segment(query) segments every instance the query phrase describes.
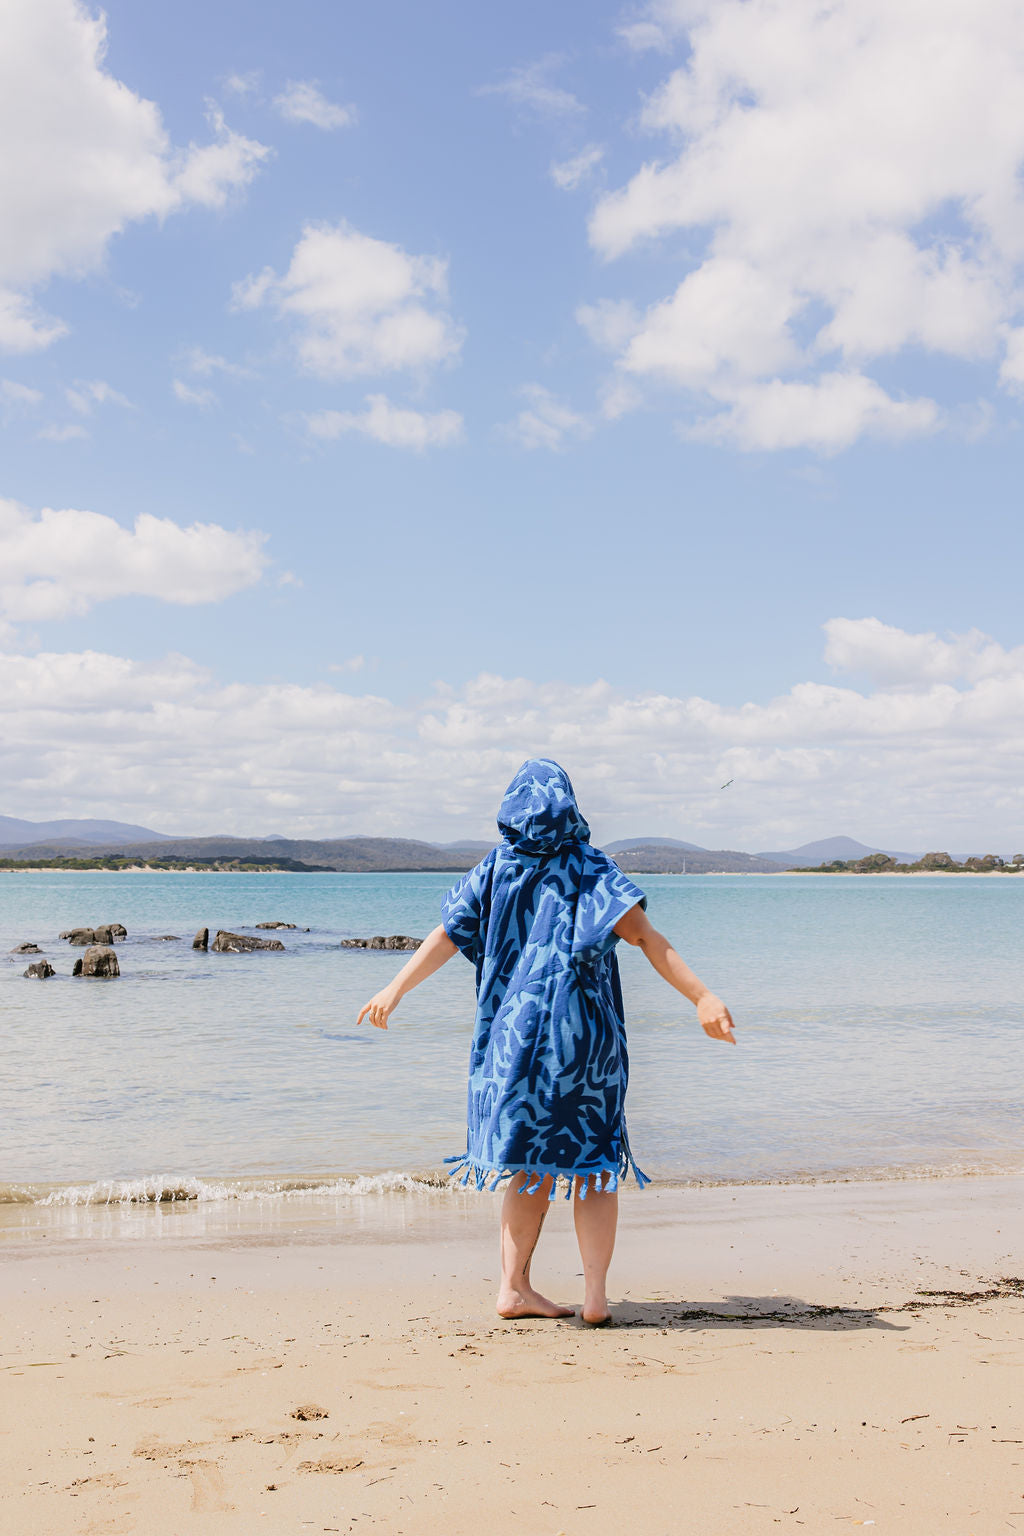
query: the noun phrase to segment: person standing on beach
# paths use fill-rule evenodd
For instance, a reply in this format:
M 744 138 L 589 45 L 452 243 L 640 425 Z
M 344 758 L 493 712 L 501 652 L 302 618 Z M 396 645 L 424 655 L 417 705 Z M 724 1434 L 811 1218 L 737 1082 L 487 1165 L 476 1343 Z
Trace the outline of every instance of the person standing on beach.
M 724 1003 L 701 982 L 646 917 L 646 896 L 607 855 L 593 847 L 568 775 L 555 761 L 540 759 L 525 762 L 505 792 L 497 820 L 502 842 L 450 890 L 442 902 L 442 921 L 391 983 L 366 1003 L 357 1017 L 383 1029 L 400 999 L 460 950 L 475 965 L 478 1007 L 470 1062 L 467 1150 L 452 1159 L 452 1178 L 480 1189 L 509 1180 L 501 1212 L 501 1280 L 496 1309 L 503 1318 L 572 1316 L 573 1309 L 557 1305 L 533 1287 L 530 1268 L 548 1204 L 562 1179 L 574 1201 L 574 1223 L 586 1280 L 582 1321 L 596 1327 L 610 1322 L 605 1283 L 616 1237 L 618 1185 L 631 1171 L 640 1187 L 648 1182 L 630 1150 L 624 1111 L 628 1064 L 623 1006 L 615 948 L 619 939 L 639 947 L 658 973 L 696 1006 L 699 1021 L 710 1038 L 735 1043 L 732 1019 Z

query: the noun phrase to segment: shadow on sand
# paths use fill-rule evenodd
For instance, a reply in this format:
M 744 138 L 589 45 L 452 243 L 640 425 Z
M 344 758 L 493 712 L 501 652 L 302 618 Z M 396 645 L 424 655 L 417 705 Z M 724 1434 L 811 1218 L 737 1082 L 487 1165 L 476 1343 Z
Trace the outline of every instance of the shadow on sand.
M 722 1302 L 698 1305 L 689 1302 L 668 1300 L 623 1301 L 613 1307 L 613 1326 L 622 1329 L 689 1330 L 696 1331 L 712 1328 L 733 1329 L 770 1326 L 811 1330 L 850 1331 L 860 1329 L 878 1329 L 904 1331 L 907 1325 L 890 1321 L 879 1314 L 889 1308 L 863 1308 L 820 1305 L 789 1296 L 753 1297 L 735 1295 Z

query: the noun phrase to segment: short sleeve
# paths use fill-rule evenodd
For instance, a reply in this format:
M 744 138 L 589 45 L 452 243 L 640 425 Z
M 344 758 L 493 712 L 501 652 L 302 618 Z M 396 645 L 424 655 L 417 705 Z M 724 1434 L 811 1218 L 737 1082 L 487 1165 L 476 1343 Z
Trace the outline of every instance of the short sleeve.
M 477 964 L 483 953 L 490 902 L 490 893 L 495 854 L 494 849 L 485 859 L 462 877 L 446 894 L 441 903 L 442 924 L 449 938 L 473 964 Z
M 646 895 L 608 856 L 596 849 L 587 849 L 581 876 L 572 943 L 573 959 L 584 962 L 595 960 L 612 948 L 617 941 L 614 929 L 618 922 L 636 905 L 647 906 Z

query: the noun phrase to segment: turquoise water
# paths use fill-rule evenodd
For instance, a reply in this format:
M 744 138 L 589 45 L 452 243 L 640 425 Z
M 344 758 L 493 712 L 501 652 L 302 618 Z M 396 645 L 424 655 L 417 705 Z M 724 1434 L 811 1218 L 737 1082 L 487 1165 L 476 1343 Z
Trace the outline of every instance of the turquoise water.
M 72 874 L 0 874 L 0 957 L 21 940 L 37 941 L 60 974 L 46 983 L 22 979 L 26 958 L 0 959 L 0 1198 L 43 1199 L 54 1186 L 75 1186 L 80 1199 L 172 1189 L 212 1197 L 260 1186 L 434 1169 L 464 1144 L 465 1071 L 473 1009 L 472 970 L 459 955 L 406 1000 L 386 1034 L 354 1025 L 357 1008 L 404 963 L 405 955 L 341 950 L 339 937 L 396 932 L 424 935 L 434 924 L 449 875 Z M 1024 985 L 1021 962 L 1024 878 L 662 877 L 645 877 L 652 919 L 734 1010 L 740 1046 L 734 1050 L 704 1038 L 690 1006 L 665 986 L 636 951 L 620 948 L 631 1044 L 630 1128 L 640 1165 L 662 1179 L 705 1181 L 983 1171 L 1024 1165 Z M 127 926 L 119 981 L 72 981 L 69 971 L 78 953 L 56 937 L 62 929 L 111 921 Z M 202 955 L 190 948 L 197 927 L 245 929 L 277 918 L 310 930 L 281 932 L 284 954 Z

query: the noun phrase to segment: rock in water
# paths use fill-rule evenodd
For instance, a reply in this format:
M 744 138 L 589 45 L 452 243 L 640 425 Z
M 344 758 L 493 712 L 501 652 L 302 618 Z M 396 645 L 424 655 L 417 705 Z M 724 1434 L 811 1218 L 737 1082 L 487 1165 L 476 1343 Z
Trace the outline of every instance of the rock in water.
M 13 955 L 22 954 L 36 954 L 41 953 L 39 946 L 30 941 L 24 941 L 9 952 Z
M 60 933 L 60 938 L 75 946 L 86 946 L 96 943 L 106 945 L 121 941 L 127 937 L 127 930 L 119 923 L 101 925 L 95 929 L 77 928 Z
M 283 951 L 285 946 L 279 940 L 273 939 L 269 940 L 240 935 L 225 931 L 218 931 L 210 947 L 211 951 L 224 953 L 228 952 L 235 953 L 259 950 L 272 950 Z
M 298 927 L 294 923 L 279 921 L 260 922 L 254 925 L 257 930 L 263 930 L 288 929 L 293 930 Z
M 418 949 L 424 940 L 404 935 L 393 935 L 387 936 L 377 935 L 367 939 L 343 939 L 340 943 L 340 947 L 377 950 L 410 951 Z
M 209 933 L 208 928 L 202 928 L 196 934 L 191 947 L 195 950 L 204 952 L 208 951 Z
M 113 947 L 108 945 L 90 945 L 84 954 L 75 964 L 73 974 L 85 977 L 114 978 L 120 975 L 119 963 Z
M 43 960 L 30 964 L 23 974 L 26 978 L 46 979 L 55 975 L 54 969 L 47 960 Z
M 96 943 L 107 945 L 123 941 L 127 936 L 127 930 L 119 923 L 100 925 L 94 930 Z

